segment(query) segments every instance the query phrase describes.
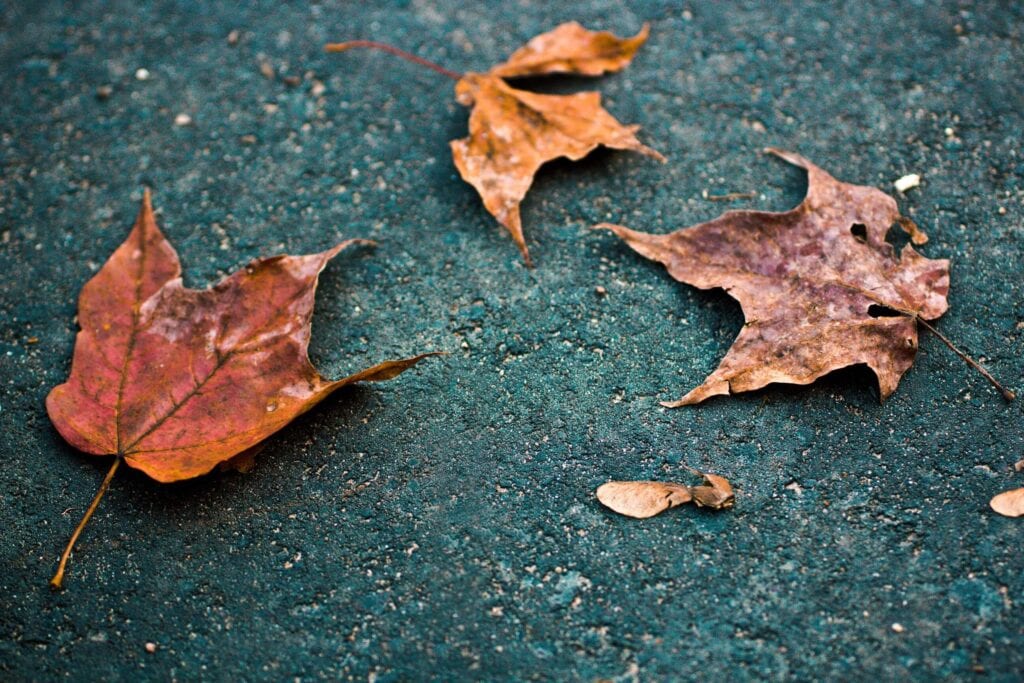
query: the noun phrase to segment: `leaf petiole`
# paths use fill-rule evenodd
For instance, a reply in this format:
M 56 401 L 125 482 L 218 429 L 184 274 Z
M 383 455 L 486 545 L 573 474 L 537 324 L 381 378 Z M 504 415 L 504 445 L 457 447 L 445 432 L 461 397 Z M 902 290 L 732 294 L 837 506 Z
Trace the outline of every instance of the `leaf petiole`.
M 97 508 L 122 460 L 122 457 L 116 457 L 99 488 L 92 501 L 72 535 L 61 557 L 56 573 L 50 581 L 50 587 L 54 590 L 61 590 L 66 566 L 73 548 L 82 531 Z
M 999 382 L 982 366 L 972 358 L 956 346 L 933 326 L 929 323 L 919 316 L 913 316 L 919 324 L 936 336 L 949 348 L 970 366 L 979 372 L 996 388 L 1001 392 L 1004 398 L 1008 401 L 1013 401 L 1016 397 L 1014 392 L 1006 388 Z
M 366 40 L 355 40 L 339 43 L 330 43 L 324 46 L 326 52 L 343 52 L 355 48 L 365 48 L 378 50 L 395 55 L 409 62 L 423 66 L 457 81 L 461 79 L 463 75 L 445 68 L 436 63 L 403 50 L 389 44 Z

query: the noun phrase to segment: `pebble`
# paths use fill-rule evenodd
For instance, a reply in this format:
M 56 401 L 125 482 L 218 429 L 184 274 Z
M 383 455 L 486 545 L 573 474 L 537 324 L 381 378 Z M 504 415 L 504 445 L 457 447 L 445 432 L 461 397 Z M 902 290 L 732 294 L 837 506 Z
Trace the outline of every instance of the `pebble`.
M 191 116 L 185 113 L 180 113 L 176 115 L 174 121 L 174 125 L 183 127 L 191 125 L 193 121 Z
M 919 186 L 921 179 L 920 175 L 915 173 L 916 174 L 911 174 L 905 175 L 895 181 L 894 186 L 897 191 L 904 193 L 911 189 Z
M 905 632 L 905 628 L 901 623 L 896 622 L 891 625 L 891 630 L 896 633 L 901 633 Z
M 138 68 L 135 73 L 135 78 L 140 81 L 145 81 L 150 79 L 151 75 L 150 71 L 145 68 Z
M 145 651 L 151 654 L 155 653 L 157 649 L 157 645 L 153 642 L 146 642 L 144 646 Z

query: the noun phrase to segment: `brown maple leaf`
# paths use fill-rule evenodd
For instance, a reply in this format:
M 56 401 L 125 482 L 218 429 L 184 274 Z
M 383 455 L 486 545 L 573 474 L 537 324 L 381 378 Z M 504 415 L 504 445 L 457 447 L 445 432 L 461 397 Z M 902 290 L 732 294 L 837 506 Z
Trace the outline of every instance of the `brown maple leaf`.
M 471 109 L 468 137 L 451 142 L 454 162 L 464 180 L 476 188 L 487 210 L 509 231 L 528 265 L 532 266 L 521 223 L 520 205 L 532 184 L 534 176 L 544 163 L 562 157 L 578 161 L 599 146 L 636 151 L 664 162 L 664 156 L 637 140 L 638 125 L 623 125 L 601 106 L 599 92 L 587 92 L 568 95 L 543 95 L 511 87 L 504 79 L 560 73 L 595 76 L 624 69 L 647 38 L 649 26 L 632 38 L 619 38 L 610 33 L 589 31 L 574 21 L 532 39 L 504 62 L 483 73 L 457 74 L 393 47 L 366 40 L 327 45 L 327 51 L 338 52 L 357 47 L 370 47 L 384 50 L 429 67 L 456 79 L 456 100 Z
M 68 546 L 53 584 L 58 587 L 69 551 L 121 461 L 161 482 L 173 482 L 203 475 L 219 464 L 255 446 L 338 389 L 354 382 L 391 379 L 430 354 L 384 362 L 339 380 L 325 380 L 310 363 L 307 352 L 318 275 L 330 259 L 347 246 L 367 241 L 351 239 L 319 254 L 262 258 L 202 291 L 183 287 L 177 255 L 157 227 L 147 190 L 137 220 L 127 239 L 84 287 L 79 298 L 78 332 L 70 377 L 47 396 L 46 407 L 53 424 L 69 444 L 89 454 L 117 456 L 103 485 Z
M 865 364 L 877 374 L 882 400 L 890 395 L 914 360 L 917 349 L 917 324 L 940 317 L 946 310 L 949 285 L 949 261 L 924 258 L 908 243 L 898 255 L 884 237 L 896 221 L 920 244 L 926 239 L 910 220 L 900 217 L 895 200 L 875 188 L 842 183 L 798 154 L 767 150 L 808 171 L 808 195 L 798 207 L 788 212 L 729 211 L 717 219 L 665 235 L 644 234 L 618 225 L 604 224 L 641 255 L 665 264 L 673 278 L 703 289 L 722 288 L 741 304 L 747 322 L 720 365 L 702 384 L 677 401 L 662 404 L 671 407 L 698 403 L 712 396 L 750 391 L 774 382 L 807 384 L 834 370 L 856 364 Z

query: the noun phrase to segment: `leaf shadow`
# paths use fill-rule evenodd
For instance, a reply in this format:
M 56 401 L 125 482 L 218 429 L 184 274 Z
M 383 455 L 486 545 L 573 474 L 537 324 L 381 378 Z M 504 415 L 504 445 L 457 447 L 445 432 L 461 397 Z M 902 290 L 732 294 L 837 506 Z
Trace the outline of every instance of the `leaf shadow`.
M 715 351 L 707 351 L 708 363 L 702 372 L 696 371 L 690 381 L 690 388 L 697 385 L 718 366 L 743 328 L 745 320 L 740 304 L 722 288 L 705 290 L 672 280 L 666 273 L 662 264 L 644 260 L 635 266 L 653 273 L 675 287 L 677 299 L 676 310 L 690 318 L 699 335 L 715 340 Z M 724 401 L 759 404 L 764 401 L 779 402 L 790 404 L 805 403 L 812 396 L 829 396 L 837 394 L 856 404 L 879 403 L 878 378 L 866 364 L 856 364 L 834 370 L 807 385 L 774 383 L 753 391 L 712 398 L 706 404 L 713 405 Z M 622 257 L 627 258 L 635 254 L 621 241 L 617 247 Z M 680 389 L 679 395 L 666 396 L 659 400 L 674 400 L 686 392 Z
M 508 78 L 503 79 L 513 88 L 530 92 L 547 95 L 569 95 L 592 91 L 600 91 L 602 83 L 614 78 L 617 74 L 607 74 L 602 77 L 590 77 L 572 74 L 549 74 L 549 75 Z
M 245 474 L 216 468 L 206 475 L 180 482 L 162 483 L 131 467 L 123 468 L 124 473 L 119 473 L 119 494 L 131 509 L 146 512 L 148 516 L 157 515 L 166 520 L 189 516 L 197 504 L 208 502 L 228 506 L 249 500 L 251 493 L 257 488 L 276 485 L 276 479 L 287 478 L 303 460 L 309 435 L 328 432 L 321 423 L 328 422 L 339 426 L 339 431 L 355 427 L 376 405 L 376 393 L 372 388 L 363 386 L 349 386 L 341 389 L 311 410 L 260 443 L 266 447 L 256 455 L 254 471 Z M 271 457 L 278 467 L 277 473 L 265 464 Z M 98 473 L 109 465 L 104 462 L 97 465 Z

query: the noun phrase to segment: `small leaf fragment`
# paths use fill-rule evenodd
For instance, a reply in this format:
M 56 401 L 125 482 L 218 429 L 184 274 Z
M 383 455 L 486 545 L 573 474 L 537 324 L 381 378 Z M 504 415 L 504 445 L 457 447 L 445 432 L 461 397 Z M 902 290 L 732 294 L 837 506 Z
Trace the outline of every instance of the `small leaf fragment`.
M 705 484 L 700 486 L 694 486 L 689 489 L 695 503 L 700 507 L 706 507 L 716 510 L 732 508 L 735 502 L 733 490 L 728 480 L 718 475 L 702 473 Z
M 997 513 L 1004 516 L 1014 518 L 1024 516 L 1024 487 L 1012 490 L 1006 491 L 997 495 L 991 499 L 990 504 L 991 508 Z
M 619 514 L 636 518 L 646 518 L 654 516 L 670 508 L 689 502 L 692 498 L 688 487 L 679 484 L 650 481 L 612 481 L 601 485 L 596 492 L 597 499 L 604 505 Z
M 696 475 L 702 476 L 703 484 L 696 486 L 690 486 L 669 482 L 647 481 L 613 481 L 604 484 L 597 489 L 596 494 L 599 501 L 607 507 L 620 514 L 636 518 L 645 518 L 654 516 L 670 508 L 690 502 L 695 502 L 698 506 L 718 510 L 731 508 L 734 504 L 734 494 L 731 485 L 724 477 L 693 470 Z

